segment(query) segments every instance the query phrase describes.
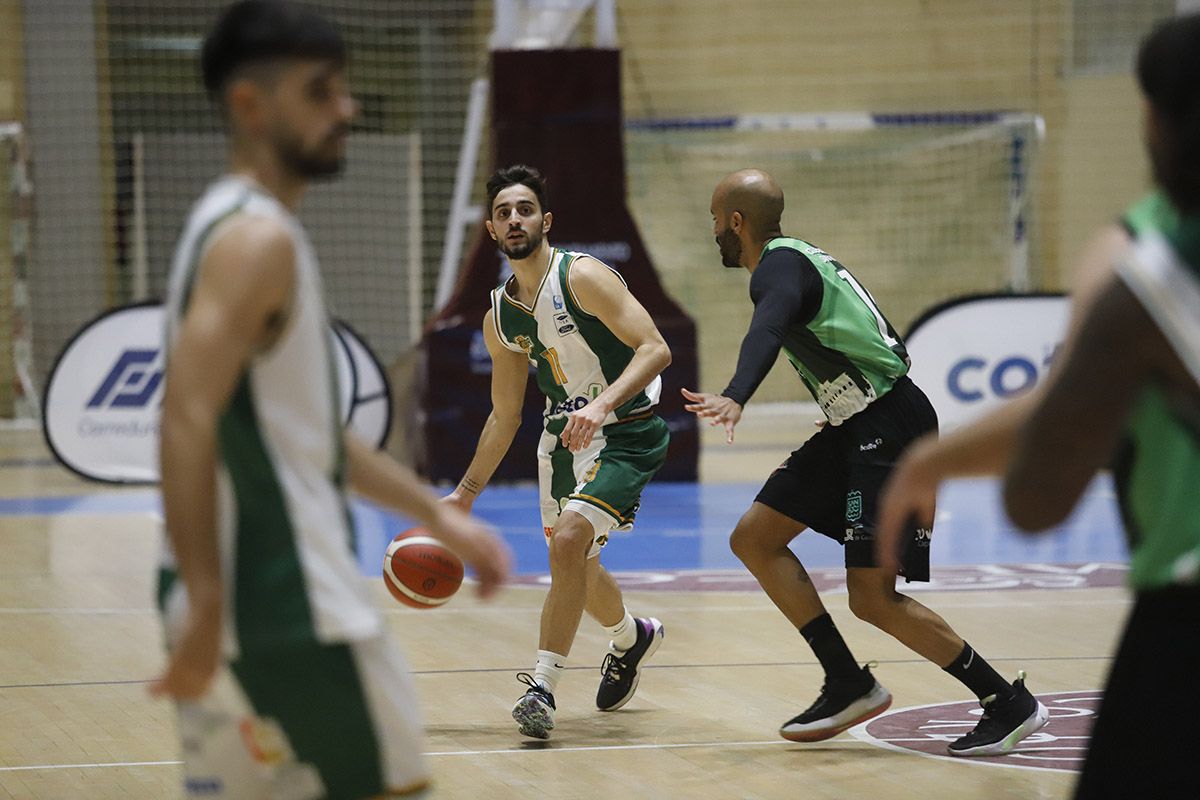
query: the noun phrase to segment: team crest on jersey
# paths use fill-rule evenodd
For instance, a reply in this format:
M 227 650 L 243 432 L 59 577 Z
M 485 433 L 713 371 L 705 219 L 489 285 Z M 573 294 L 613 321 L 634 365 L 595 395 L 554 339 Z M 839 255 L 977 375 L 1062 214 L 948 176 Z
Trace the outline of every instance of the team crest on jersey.
M 554 309 L 559 310 L 563 308 L 564 304 L 562 296 L 555 294 L 551 296 Z
M 533 341 L 527 336 L 520 334 L 514 337 L 514 341 L 527 355 L 531 355 L 533 347 Z
M 576 325 L 568 312 L 564 311 L 554 315 L 554 319 L 557 332 L 561 337 L 575 332 L 578 330 Z
M 862 517 L 862 495 L 860 491 L 856 490 L 847 493 L 847 499 L 845 515 L 847 522 L 858 522 Z

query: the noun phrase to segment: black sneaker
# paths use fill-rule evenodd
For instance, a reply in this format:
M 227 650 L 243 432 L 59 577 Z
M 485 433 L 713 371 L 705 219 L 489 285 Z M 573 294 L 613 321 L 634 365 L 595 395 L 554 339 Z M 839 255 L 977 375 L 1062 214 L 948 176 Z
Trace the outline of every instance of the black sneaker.
M 540 684 L 528 673 L 517 673 L 517 679 L 529 687 L 524 695 L 517 701 L 512 710 L 512 716 L 519 726 L 519 731 L 522 735 L 540 739 L 549 739 L 549 733 L 554 727 L 554 714 L 556 707 L 553 694 Z
M 606 655 L 601 667 L 602 677 L 596 700 L 597 708 L 602 711 L 611 711 L 619 709 L 631 699 L 638 686 L 641 666 L 658 648 L 665 633 L 662 623 L 654 618 L 635 618 L 637 637 L 632 647 L 624 652 L 612 650 Z
M 871 675 L 869 666 L 863 666 L 861 680 L 850 683 L 826 681 L 817 699 L 806 711 L 790 720 L 781 727 L 780 733 L 783 738 L 796 742 L 815 742 L 830 738 L 885 711 L 893 701 L 890 693 Z
M 980 701 L 984 711 L 981 719 L 973 731 L 947 746 L 950 754 L 958 756 L 981 756 L 1000 755 L 1010 752 L 1019 741 L 1043 727 L 1049 719 L 1048 710 L 1025 687 L 1025 671 L 1019 671 L 1017 679 L 1013 682 L 1011 695 L 1002 699 L 992 695 Z

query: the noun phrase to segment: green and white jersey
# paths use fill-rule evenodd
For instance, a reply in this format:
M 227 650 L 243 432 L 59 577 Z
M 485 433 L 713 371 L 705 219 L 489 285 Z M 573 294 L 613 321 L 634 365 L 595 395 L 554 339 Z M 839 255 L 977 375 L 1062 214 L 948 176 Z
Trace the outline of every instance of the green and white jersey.
M 570 275 L 572 264 L 584 254 L 551 247 L 549 265 L 530 307 L 514 299 L 516 276 L 492 290 L 491 298 L 494 324 L 501 343 L 510 350 L 523 353 L 536 368 L 538 386 L 546 398 L 545 429 L 552 434 L 561 433 L 568 414 L 583 407 L 602 392 L 624 371 L 634 354 L 633 349 L 623 343 L 599 319 L 580 306 L 571 290 Z M 604 425 L 650 413 L 659 400 L 661 380 L 657 375 L 648 386 L 609 414 Z
M 1172 584 L 1200 583 L 1200 506 L 1196 502 L 1196 489 L 1200 484 L 1200 407 L 1154 382 L 1141 392 L 1127 425 L 1125 441 L 1114 468 L 1121 508 L 1132 549 L 1130 582 L 1137 589 L 1151 589 Z M 1136 240 L 1133 248 L 1116 264 L 1119 277 L 1135 294 L 1194 379 L 1200 384 L 1200 219 L 1180 218 L 1163 194 L 1155 192 L 1136 203 L 1124 216 L 1125 225 Z
M 315 252 L 298 220 L 274 198 L 248 179 L 229 175 L 215 182 L 193 208 L 174 255 L 166 305 L 168 360 L 190 298 L 199 264 L 224 224 L 237 215 L 278 219 L 291 231 L 295 249 L 295 294 L 279 340 L 249 363 L 219 421 L 217 492 L 218 540 L 226 596 L 223 646 L 226 657 L 288 643 L 312 642 L 329 643 L 361 639 L 379 633 L 382 623 L 356 566 L 352 525 L 344 492 L 344 454 L 337 387 L 322 281 Z M 170 629 L 187 596 L 176 579 L 168 544 L 159 596 Z
M 762 257 L 782 248 L 797 251 L 815 267 L 822 283 L 822 301 L 815 315 L 805 324 L 793 324 L 784 332 L 783 347 L 784 353 L 831 423 L 838 425 L 890 391 L 895 382 L 909 371 L 908 355 L 902 340 L 882 313 L 869 293 L 842 264 L 820 248 L 805 241 L 789 237 L 776 237 L 764 246 Z

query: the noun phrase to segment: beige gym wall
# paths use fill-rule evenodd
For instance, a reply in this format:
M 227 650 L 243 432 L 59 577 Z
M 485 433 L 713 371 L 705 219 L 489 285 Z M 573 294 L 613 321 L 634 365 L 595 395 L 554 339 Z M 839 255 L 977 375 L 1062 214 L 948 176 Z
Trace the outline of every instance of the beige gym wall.
M 1034 183 L 1036 208 L 1035 245 L 1031 270 L 1037 289 L 1064 289 L 1082 244 L 1096 227 L 1112 219 L 1145 189 L 1147 169 L 1141 149 L 1137 90 L 1129 75 L 1074 75 L 1071 46 L 1079 3 L 1063 0 L 997 3 L 989 0 L 843 0 L 837 4 L 812 0 L 765 0 L 736 4 L 702 0 L 618 0 L 627 117 L 696 116 L 764 112 L 1013 110 L 1037 113 L 1046 121 Z M 701 330 L 701 373 L 707 389 L 717 391 L 736 351 L 733 343 L 716 343 Z M 794 377 L 774 374 L 763 388 L 759 399 L 786 399 L 797 395 Z M 748 312 L 728 302 L 722 312 L 700 303 L 707 319 L 728 313 L 730 332 Z M 662 270 L 671 291 L 686 292 L 684 277 Z M 699 236 L 711 237 L 708 217 L 692 212 Z M 647 219 L 644 233 L 653 240 L 654 224 Z

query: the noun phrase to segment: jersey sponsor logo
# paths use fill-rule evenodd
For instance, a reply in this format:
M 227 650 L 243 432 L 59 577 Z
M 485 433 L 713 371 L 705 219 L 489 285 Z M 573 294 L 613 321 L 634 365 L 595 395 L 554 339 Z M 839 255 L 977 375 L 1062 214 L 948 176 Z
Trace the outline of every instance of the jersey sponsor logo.
M 576 332 L 578 328 L 568 312 L 563 312 L 554 314 L 554 321 L 557 331 L 560 336 L 565 336 Z
M 860 452 L 863 452 L 877 450 L 883 442 L 882 438 L 877 438 L 872 441 L 862 444 L 859 447 Z
M 847 526 L 843 539 L 843 544 L 860 541 L 873 541 L 873 535 L 868 529 L 861 525 Z
M 874 389 L 868 382 L 865 392 L 849 375 L 844 373 L 831 380 L 822 382 L 814 390 L 815 399 L 832 424 L 837 425 L 867 407 L 876 397 Z
M 141 409 L 146 407 L 155 395 L 163 377 L 163 368 L 152 368 L 159 356 L 160 350 L 156 348 L 149 349 L 131 348 L 122 351 L 95 391 L 85 407 L 89 409 L 108 408 Z
M 546 412 L 545 417 L 548 419 L 564 415 L 583 408 L 589 403 L 591 398 L 581 395 L 561 401 L 552 405 Z

